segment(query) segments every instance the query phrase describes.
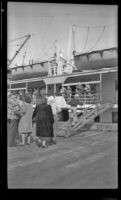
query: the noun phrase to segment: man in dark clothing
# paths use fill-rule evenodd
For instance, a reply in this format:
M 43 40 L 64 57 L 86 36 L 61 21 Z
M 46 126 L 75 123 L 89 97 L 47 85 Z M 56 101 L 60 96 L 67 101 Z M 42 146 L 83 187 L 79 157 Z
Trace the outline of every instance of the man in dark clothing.
M 40 146 L 41 143 L 42 145 L 42 147 L 47 147 L 47 140 L 50 144 L 52 141 L 53 136 L 54 138 L 53 127 L 54 119 L 52 109 L 50 105 L 47 105 L 47 100 L 44 96 L 43 98 L 41 98 L 36 107 L 33 113 L 32 120 L 35 121 L 36 125 L 36 135 L 39 139 L 38 141 Z

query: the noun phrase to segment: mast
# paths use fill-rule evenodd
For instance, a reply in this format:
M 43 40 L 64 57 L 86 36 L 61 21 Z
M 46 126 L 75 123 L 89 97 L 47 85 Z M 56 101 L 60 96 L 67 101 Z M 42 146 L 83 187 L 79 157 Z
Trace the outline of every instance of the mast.
M 73 48 L 73 57 L 75 57 L 75 52 L 76 54 L 75 47 L 75 27 L 77 26 L 73 25 L 72 28 L 72 36 Z
M 55 40 L 55 54 L 56 62 L 59 58 L 59 49 L 58 42 L 59 41 Z
M 69 29 L 69 33 L 68 46 L 67 59 L 69 60 L 67 60 L 69 63 L 70 53 L 71 44 L 72 34 L 72 26 L 70 26 Z
M 8 68 L 18 54 L 27 41 L 30 37 L 31 35 L 30 34 L 26 36 L 25 35 L 26 39 L 25 40 L 20 47 L 15 53 L 13 57 L 10 61 L 8 65 Z
M 58 66 L 59 53 L 58 50 L 58 42 L 59 41 L 55 40 L 55 58 L 54 71 L 54 75 L 56 75 Z

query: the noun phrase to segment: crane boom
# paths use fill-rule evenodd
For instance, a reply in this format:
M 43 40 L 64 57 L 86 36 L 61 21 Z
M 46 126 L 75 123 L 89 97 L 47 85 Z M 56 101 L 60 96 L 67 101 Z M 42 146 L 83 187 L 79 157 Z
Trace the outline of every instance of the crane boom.
M 31 35 L 30 34 L 26 36 L 26 38 L 22 44 L 19 48 L 15 53 L 13 57 L 10 61 L 8 65 L 8 68 L 18 54 L 27 41 L 30 37 Z

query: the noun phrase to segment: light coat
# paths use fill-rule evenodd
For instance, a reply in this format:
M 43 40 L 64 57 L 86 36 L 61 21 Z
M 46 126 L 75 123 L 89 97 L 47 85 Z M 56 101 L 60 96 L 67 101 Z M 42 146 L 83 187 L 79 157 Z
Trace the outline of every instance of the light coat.
M 18 129 L 19 133 L 25 133 L 32 132 L 32 119 L 33 109 L 32 104 L 31 104 L 24 102 L 25 107 L 26 111 L 25 115 L 22 116 L 19 122 L 19 126 Z

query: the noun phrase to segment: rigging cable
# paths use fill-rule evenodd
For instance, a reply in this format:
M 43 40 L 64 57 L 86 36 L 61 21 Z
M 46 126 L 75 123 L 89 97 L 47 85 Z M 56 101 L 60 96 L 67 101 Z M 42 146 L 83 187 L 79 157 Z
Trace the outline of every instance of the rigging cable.
M 30 40 L 27 42 L 26 49 L 23 56 L 23 62 L 22 62 L 22 65 L 24 65 L 25 58 L 27 53 L 28 45 Z M 30 39 L 30 38 L 29 38 Z
M 87 28 L 87 33 L 85 42 L 84 47 L 82 51 L 83 52 L 86 48 L 87 43 L 88 39 L 89 31 L 90 27 Z
M 20 39 L 27 37 L 29 35 L 26 35 L 21 37 L 8 41 L 8 43 L 13 42 Z
M 100 28 L 106 26 L 104 27 L 115 26 L 117 25 L 115 22 L 114 24 L 110 24 L 97 26 L 86 26 L 74 25 L 80 28 L 89 28 L 87 27 L 92 28 Z
M 40 54 L 43 54 L 41 55 L 46 54 L 47 50 L 46 52 L 47 47 L 51 45 L 52 43 L 53 45 L 53 40 L 54 39 L 50 40 L 49 44 L 48 42 L 47 44 L 46 46 L 45 44 L 46 48 L 43 48 Z M 61 34 L 59 29 L 57 27 L 54 34 L 55 34 L 55 38 L 56 36 L 59 37 L 63 35 Z M 45 31 L 45 33 L 46 33 L 46 32 Z M 45 37 L 45 34 L 44 35 Z
M 40 53 L 42 56 L 46 51 L 47 47 L 51 45 L 52 43 L 53 45 L 53 39 L 49 41 L 48 44 L 45 45 L 46 48 L 43 48 Z
M 88 51 L 88 52 L 92 50 L 93 48 L 94 50 L 94 48 L 100 40 L 104 32 L 106 27 L 104 26 L 101 33 L 98 38 L 96 42 L 93 47 L 91 47 Z
M 26 48 L 25 52 L 24 52 L 22 65 L 24 65 L 24 61 L 26 56 L 26 52 L 28 47 L 28 44 L 30 40 L 30 38 L 29 38 L 26 45 L 27 45 Z M 21 46 L 23 44 L 18 44 L 15 46 Z M 13 63 L 15 64 L 14 61 Z M 18 51 L 18 50 L 17 49 L 17 51 Z M 20 55 L 20 54 L 19 53 L 19 55 Z
M 46 44 L 45 45 L 42 45 L 41 49 L 40 49 L 40 54 L 43 54 L 44 52 L 46 52 L 47 47 L 53 42 L 53 39 L 50 39 L 48 43 L 47 40 L 44 39 L 44 41 L 43 41 L 43 38 L 47 38 L 48 33 L 47 30 L 45 26 L 43 27 L 43 32 L 42 35 L 41 35 L 42 41 L 43 43 L 45 43 L 44 41 L 46 41 Z M 49 24 L 49 26 L 51 25 L 51 28 L 54 22 L 54 20 L 50 19 L 51 20 Z M 44 16 L 42 17 L 43 18 L 41 22 L 42 23 L 42 26 L 43 26 L 43 24 L 45 24 L 45 22 L 44 21 L 45 19 L 44 19 Z M 50 38 L 52 38 L 51 36 Z M 51 30 L 50 33 L 51 33 Z
M 42 54 L 42 56 L 41 57 L 43 57 L 44 55 L 47 55 L 47 53 L 51 48 L 48 49 L 48 50 L 46 50 L 47 48 L 44 49 L 44 47 L 40 54 Z M 55 31 L 55 35 L 57 35 L 59 39 L 62 38 L 63 35 L 62 34 L 60 34 L 60 30 L 59 33 L 57 33 L 58 32 L 58 29 L 56 29 L 56 31 Z M 50 45 L 48 45 L 48 46 L 53 46 L 53 43 L 55 43 L 55 39 L 54 42 L 53 42 L 53 40 L 50 40 L 50 42 L 49 43 Z M 40 57 L 39 59 L 41 59 Z M 47 44 L 46 47 L 47 47 Z M 58 35 L 59 35 L 59 36 Z
M 50 46 L 46 52 L 41 56 L 41 59 L 44 55 L 48 54 L 47 53 L 52 47 L 55 43 L 55 40 Z

